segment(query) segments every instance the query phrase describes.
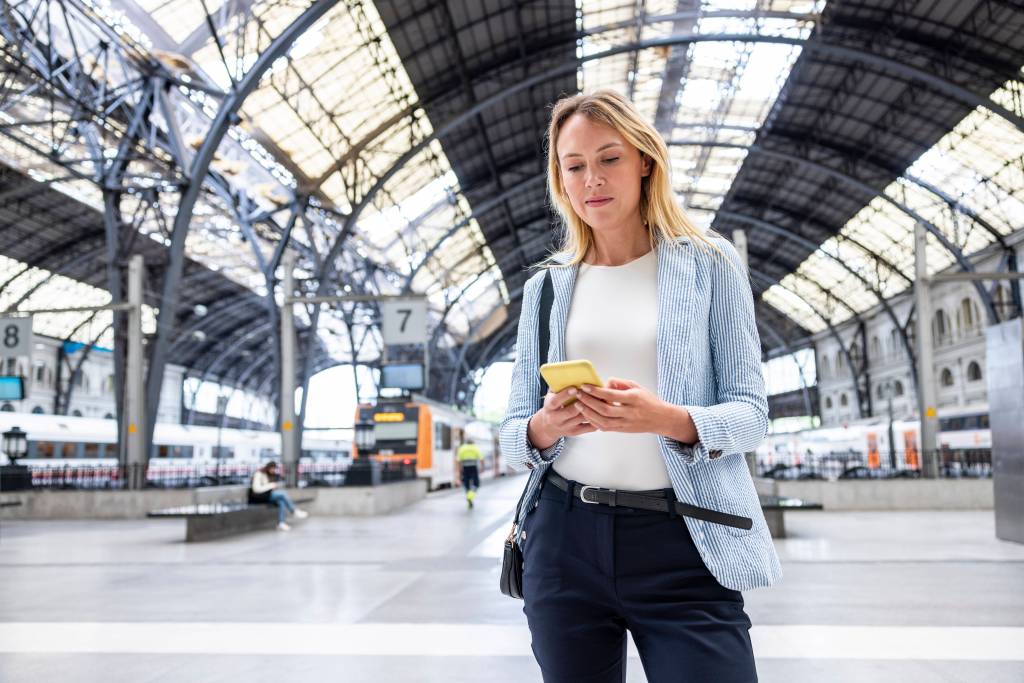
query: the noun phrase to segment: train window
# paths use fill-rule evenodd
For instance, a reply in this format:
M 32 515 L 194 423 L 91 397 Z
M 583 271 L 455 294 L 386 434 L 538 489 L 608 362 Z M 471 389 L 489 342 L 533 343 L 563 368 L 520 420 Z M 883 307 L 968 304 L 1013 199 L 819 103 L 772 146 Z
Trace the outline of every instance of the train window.
M 451 426 L 444 424 L 435 424 L 435 448 L 446 450 L 451 448 Z
M 165 458 L 193 458 L 193 446 L 164 445 L 159 445 L 156 449 L 155 456 Z
M 97 458 L 104 458 L 105 444 L 89 443 L 82 444 L 84 457 L 92 459 Z
M 55 445 L 53 442 L 45 441 L 28 441 L 28 458 L 53 458 L 55 453 Z
M 415 440 L 417 436 L 418 425 L 414 422 L 404 422 L 386 423 L 382 422 L 375 425 L 375 434 L 377 442 L 386 441 L 396 441 Z
M 979 428 L 983 429 L 987 429 L 990 427 L 989 416 L 988 414 L 982 414 L 978 416 L 978 420 Z
M 211 449 L 213 459 L 229 459 L 234 457 L 234 450 L 232 447 L 222 446 L 213 446 Z
M 262 461 L 267 461 L 276 459 L 278 455 L 276 450 L 269 448 L 262 448 L 259 452 L 259 459 Z M 303 450 L 302 453 L 304 455 L 308 455 L 310 451 Z

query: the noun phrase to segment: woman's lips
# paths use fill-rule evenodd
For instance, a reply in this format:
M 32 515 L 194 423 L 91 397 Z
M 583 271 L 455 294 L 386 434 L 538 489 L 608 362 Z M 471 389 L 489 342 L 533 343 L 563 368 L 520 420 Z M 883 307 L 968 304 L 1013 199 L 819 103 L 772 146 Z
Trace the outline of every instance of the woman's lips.
M 612 198 L 597 198 L 593 199 L 587 200 L 586 201 L 587 206 L 592 207 L 598 207 L 603 206 L 612 201 Z

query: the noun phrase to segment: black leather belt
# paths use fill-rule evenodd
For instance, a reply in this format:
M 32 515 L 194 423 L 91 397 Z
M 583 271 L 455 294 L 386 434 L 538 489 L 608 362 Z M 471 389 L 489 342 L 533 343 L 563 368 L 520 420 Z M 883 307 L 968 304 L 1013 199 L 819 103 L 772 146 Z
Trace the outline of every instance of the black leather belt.
M 662 490 L 644 491 L 621 491 L 580 484 L 576 483 L 573 489 L 573 496 L 588 504 L 599 504 L 614 507 L 618 506 L 652 511 L 668 512 L 669 501 Z M 749 531 L 754 526 L 751 518 L 729 514 L 674 501 L 674 505 L 676 514 Z M 546 479 L 562 491 L 568 491 L 568 481 L 554 471 L 549 469 Z

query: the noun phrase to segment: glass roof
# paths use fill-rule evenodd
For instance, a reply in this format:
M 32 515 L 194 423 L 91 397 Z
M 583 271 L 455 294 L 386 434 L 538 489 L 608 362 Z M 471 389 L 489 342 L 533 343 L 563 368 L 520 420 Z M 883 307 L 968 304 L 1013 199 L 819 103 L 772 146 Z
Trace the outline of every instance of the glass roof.
M 106 291 L 39 268 L 31 268 L 16 260 L 0 256 L 0 281 L 7 284 L 0 293 L 0 309 L 5 315 L 14 312 L 73 307 L 102 306 L 111 303 L 110 294 Z M 109 349 L 113 348 L 113 313 L 108 310 L 94 313 L 86 312 L 37 314 L 33 316 L 33 333 L 87 344 L 91 343 Z M 156 327 L 155 315 L 151 306 L 143 305 L 143 332 L 147 334 L 155 333 Z
M 287 205 L 296 192 L 311 193 L 313 207 L 292 233 L 295 240 L 325 254 L 354 204 L 412 148 L 432 134 L 432 125 L 374 6 L 370 0 L 353 0 L 333 7 L 277 62 L 240 109 L 241 121 L 222 142 L 213 166 L 232 186 L 248 189 L 257 209 L 272 213 L 280 226 L 288 221 Z M 673 183 L 697 223 L 710 226 L 760 128 L 801 52 L 799 46 L 733 42 L 695 42 L 584 62 L 576 75 L 580 88 L 610 87 L 628 93 L 671 143 Z M 508 289 L 441 145 L 435 139 L 387 179 L 361 216 L 337 268 L 340 292 L 351 291 L 352 277 L 376 265 L 366 290 L 390 295 L 407 289 L 427 295 L 435 323 L 443 316 L 450 334 L 441 345 L 461 345 L 467 338 L 484 336 L 507 319 Z M 85 0 L 129 41 L 146 48 L 181 75 L 182 86 L 170 92 L 190 156 L 201 143 L 220 98 L 186 86 L 196 78 L 227 93 L 278 35 L 310 5 L 301 1 L 145 0 Z M 999 234 L 1009 234 L 1024 216 L 1024 170 L 1012 161 L 1024 155 L 1024 134 L 981 108 L 970 115 L 885 190 L 885 195 L 925 217 L 968 254 L 991 243 L 995 237 L 922 184 L 945 189 L 959 206 L 981 218 Z M 872 201 L 790 275 L 764 293 L 763 299 L 813 332 L 875 306 L 874 288 L 887 297 L 904 290 L 913 274 L 913 217 L 881 196 Z M 677 0 L 629 3 L 618 0 L 578 0 L 581 56 L 640 40 L 652 40 L 691 30 L 701 35 L 734 33 L 803 38 L 811 34 L 825 0 L 715 0 L 701 3 L 699 16 L 679 16 Z M 186 247 L 189 256 L 260 294 L 266 285 L 229 202 L 208 187 L 199 200 Z M 134 166 L 133 190 L 122 206 L 151 238 L 167 244 L 177 199 L 158 163 Z M 342 312 L 354 313 L 352 331 L 359 360 L 377 359 L 381 344 L 370 311 L 345 305 L 322 319 L 321 338 L 338 361 L 354 355 Z M 101 211 L 101 194 L 89 180 L 60 180 L 61 169 L 0 136 L 0 158 Z M 932 238 L 928 260 L 933 271 L 951 264 L 951 256 Z M 992 98 L 1020 114 L 1021 100 L 1008 85 Z M 101 73 L 110 85 L 127 83 L 133 76 L 112 65 Z M 86 52 L 101 43 L 102 34 L 83 30 L 75 42 Z M 70 151 L 80 157 L 83 175 L 96 174 L 85 146 Z M 61 130 L 25 130 L 45 147 Z M 27 118 L 45 102 L 27 99 L 21 113 Z M 160 199 L 154 207 L 140 202 L 138 194 L 148 190 Z M 682 85 L 665 82 L 666 69 L 678 69 Z M 54 41 L 60 50 L 71 49 L 58 28 Z M 264 240 L 259 246 L 267 258 L 274 243 Z M 206 12 L 218 29 L 214 41 Z
M 744 42 L 713 42 L 709 41 L 641 51 L 634 62 L 632 52 L 584 64 L 579 80 L 582 89 L 610 87 L 631 95 L 639 110 L 653 122 L 658 122 L 659 101 L 675 102 L 675 115 L 668 125 L 659 125 L 662 135 L 670 142 L 674 186 L 696 223 L 708 227 L 746 157 L 746 150 L 715 145 L 750 145 L 801 51 L 797 46 Z M 700 35 L 723 34 L 752 34 L 807 38 L 825 2 L 719 0 L 701 3 L 701 15 L 695 19 L 656 20 L 676 12 L 679 4 L 673 0 L 644 3 L 647 23 L 637 34 L 635 6 L 613 0 L 581 0 L 582 29 L 587 32 L 632 21 L 633 25 L 591 35 L 583 41 L 582 54 L 595 54 L 624 43 L 662 38 L 691 30 Z M 676 87 L 663 79 L 667 67 L 674 61 L 682 62 L 682 87 L 663 94 L 663 89 Z M 802 15 L 798 17 L 766 16 L 766 12 Z
M 885 189 L 884 195 L 909 208 L 938 229 L 968 256 L 994 242 L 997 238 L 980 224 L 981 220 L 1000 235 L 1007 236 L 1024 223 L 1024 168 L 1019 164 L 1024 155 L 1024 133 L 986 109 L 977 108 L 907 169 L 904 175 Z M 905 291 L 914 277 L 914 217 L 884 198 L 876 198 L 845 225 L 839 237 L 828 240 L 798 268 L 797 272 L 764 293 L 764 300 L 799 321 L 813 333 L 826 328 L 823 319 L 806 318 L 806 307 L 794 307 L 792 292 L 800 290 L 800 278 L 810 278 L 835 292 L 842 292 L 844 300 L 859 314 L 880 303 L 860 281 L 826 254 L 839 255 L 842 261 L 887 298 Z M 935 274 L 953 264 L 954 256 L 932 235 L 928 235 L 928 271 Z M 1012 82 L 993 94 L 992 100 L 1023 116 L 1024 104 L 1014 93 Z M 842 308 L 819 308 L 833 324 L 849 319 L 855 312 Z M 949 193 L 945 199 L 922 187 L 922 183 Z M 877 264 L 873 254 L 882 255 L 889 265 Z M 959 211 L 949 207 L 950 200 L 963 209 Z M 854 246 L 851 239 L 868 250 Z M 893 268 L 905 277 L 896 277 Z

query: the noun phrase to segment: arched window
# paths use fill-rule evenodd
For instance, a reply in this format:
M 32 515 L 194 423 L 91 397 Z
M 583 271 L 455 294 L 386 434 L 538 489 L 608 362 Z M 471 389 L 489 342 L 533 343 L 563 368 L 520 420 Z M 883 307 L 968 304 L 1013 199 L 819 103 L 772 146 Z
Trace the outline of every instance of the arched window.
M 947 387 L 953 386 L 954 382 L 952 373 L 949 368 L 943 368 L 940 374 L 940 382 L 942 386 Z
M 963 328 L 965 332 L 974 331 L 976 327 L 980 325 L 980 318 L 978 308 L 975 302 L 969 297 L 964 297 L 961 302 L 959 312 L 959 316 L 963 323 Z
M 904 388 L 902 382 L 898 380 L 896 380 L 893 385 L 893 390 L 894 396 L 902 396 L 904 393 Z
M 982 372 L 979 364 L 975 361 L 971 361 L 968 366 L 967 371 L 967 381 L 978 381 L 982 379 Z
M 818 373 L 820 377 L 827 377 L 830 371 L 828 357 L 822 354 L 821 359 L 821 366 Z
M 825 408 L 829 410 L 831 410 L 833 406 L 833 403 L 831 397 L 826 397 L 825 400 Z
M 902 356 L 903 348 L 900 338 L 900 333 L 898 329 L 892 328 L 889 334 L 889 338 L 890 354 L 896 357 Z
M 884 392 L 882 384 L 878 384 L 877 386 L 876 384 L 876 398 L 881 399 L 884 397 Z
M 933 323 L 933 343 L 937 346 L 943 344 L 948 338 L 951 333 L 948 316 L 942 309 L 938 309 L 934 314 Z
M 871 338 L 870 347 L 871 355 L 872 359 L 879 360 L 882 354 L 881 345 L 878 335 Z
M 44 409 L 40 406 L 36 405 L 38 406 L 33 407 L 32 411 L 30 412 L 33 414 L 44 414 Z
M 842 371 L 845 367 L 845 361 L 842 349 L 836 353 L 836 368 L 837 374 Z
M 840 406 L 845 408 L 848 404 L 848 399 L 846 393 L 842 393 L 840 396 Z

